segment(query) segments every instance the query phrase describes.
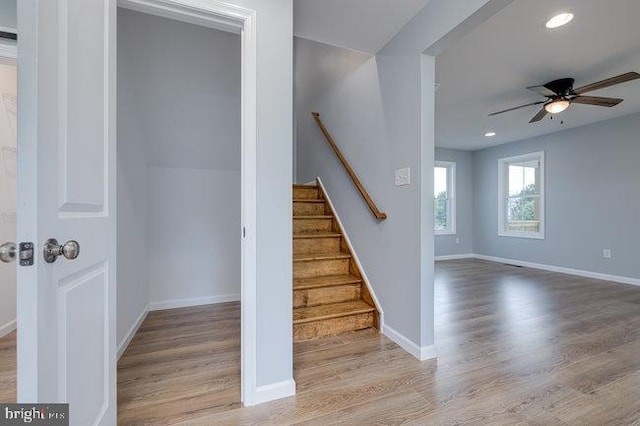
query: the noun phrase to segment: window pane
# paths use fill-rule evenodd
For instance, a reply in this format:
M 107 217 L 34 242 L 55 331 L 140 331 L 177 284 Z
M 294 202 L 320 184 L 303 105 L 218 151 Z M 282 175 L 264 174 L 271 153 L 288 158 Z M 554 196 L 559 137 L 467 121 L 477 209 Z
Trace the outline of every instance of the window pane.
M 434 198 L 434 214 L 435 224 L 434 229 L 438 231 L 448 230 L 448 225 L 447 221 L 448 215 L 448 201 L 446 197 L 446 193 L 443 192 L 441 197 Z
M 512 231 L 535 232 L 539 232 L 540 228 L 540 198 L 537 196 L 523 196 L 519 197 L 509 197 L 507 200 L 507 230 Z
M 447 190 L 447 186 L 448 182 L 447 175 L 447 167 L 434 167 L 434 197 L 437 198 L 443 193 L 444 193 L 446 197 Z
M 535 167 L 520 163 L 516 164 L 509 164 L 508 187 L 508 196 L 522 196 L 534 194 L 539 194 L 538 184 L 536 180 L 537 178 L 537 164 Z

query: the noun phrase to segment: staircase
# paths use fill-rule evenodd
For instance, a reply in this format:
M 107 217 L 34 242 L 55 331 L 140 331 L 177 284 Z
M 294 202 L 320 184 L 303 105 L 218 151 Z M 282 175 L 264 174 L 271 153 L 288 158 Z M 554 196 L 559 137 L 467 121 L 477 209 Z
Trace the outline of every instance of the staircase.
M 293 185 L 293 331 L 294 341 L 313 339 L 371 327 L 379 328 L 379 313 L 351 253 L 324 193 L 319 186 L 305 185 Z

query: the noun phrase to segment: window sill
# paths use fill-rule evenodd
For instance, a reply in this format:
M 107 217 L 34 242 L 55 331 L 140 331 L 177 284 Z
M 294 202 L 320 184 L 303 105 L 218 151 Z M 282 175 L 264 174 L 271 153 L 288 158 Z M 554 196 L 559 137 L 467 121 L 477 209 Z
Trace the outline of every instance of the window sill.
M 519 232 L 498 232 L 498 236 L 501 237 L 511 237 L 518 238 L 531 239 L 544 240 L 546 236 L 542 233 L 538 232 L 539 233 Z
M 440 231 L 434 230 L 434 235 L 437 236 L 452 236 L 456 235 L 456 231 Z

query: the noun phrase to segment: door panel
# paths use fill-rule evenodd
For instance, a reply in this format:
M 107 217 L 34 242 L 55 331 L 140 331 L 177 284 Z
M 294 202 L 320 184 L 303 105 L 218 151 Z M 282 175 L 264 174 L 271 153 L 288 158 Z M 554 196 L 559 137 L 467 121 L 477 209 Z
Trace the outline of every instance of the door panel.
M 105 42 L 106 34 L 104 30 L 105 12 L 104 1 L 70 0 L 60 0 L 60 47 L 61 55 L 59 80 L 60 84 L 60 135 L 61 143 L 59 155 L 61 169 L 60 213 L 82 213 L 87 214 L 104 213 L 105 202 L 104 171 L 106 147 L 105 118 Z
M 115 375 L 116 355 L 115 332 L 115 145 L 114 119 L 115 0 L 20 0 L 19 5 L 19 24 L 32 32 L 19 47 L 19 74 L 35 82 L 36 90 L 23 82 L 26 109 L 18 128 L 25 129 L 24 139 L 19 136 L 19 165 L 18 192 L 22 201 L 18 210 L 18 220 L 24 220 L 18 236 L 23 241 L 33 241 L 37 248 L 33 270 L 21 270 L 18 276 L 18 318 L 20 326 L 19 349 L 19 401 L 24 402 L 66 402 L 70 404 L 70 424 L 75 425 L 115 425 Z M 49 237 L 57 239 L 60 244 L 73 239 L 80 243 L 80 256 L 73 261 L 60 256 L 54 263 L 45 263 L 41 249 Z M 30 125 L 37 129 L 37 135 L 29 134 Z M 35 217 L 34 223 L 26 222 Z

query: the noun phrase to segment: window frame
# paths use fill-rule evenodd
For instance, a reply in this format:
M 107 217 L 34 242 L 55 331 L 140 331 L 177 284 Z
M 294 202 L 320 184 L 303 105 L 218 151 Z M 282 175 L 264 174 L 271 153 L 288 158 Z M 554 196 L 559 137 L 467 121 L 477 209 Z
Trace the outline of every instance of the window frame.
M 435 216 L 433 225 L 434 235 L 456 235 L 456 163 L 452 161 L 444 161 L 436 160 L 434 163 L 434 173 L 436 167 L 447 169 L 447 199 L 449 206 L 447 218 L 447 228 L 443 230 L 435 230 Z M 434 196 L 434 203 L 435 201 L 435 194 Z
M 545 225 L 546 221 L 545 214 L 545 151 L 539 151 L 521 155 L 503 158 L 498 158 L 498 236 L 503 237 L 510 237 L 545 240 Z M 539 197 L 540 202 L 539 221 L 539 228 L 538 232 L 526 231 L 511 231 L 507 229 L 507 219 L 508 215 L 507 211 L 508 205 L 507 201 L 508 197 L 508 167 L 510 164 L 526 162 L 527 161 L 539 161 L 539 184 L 540 188 Z

